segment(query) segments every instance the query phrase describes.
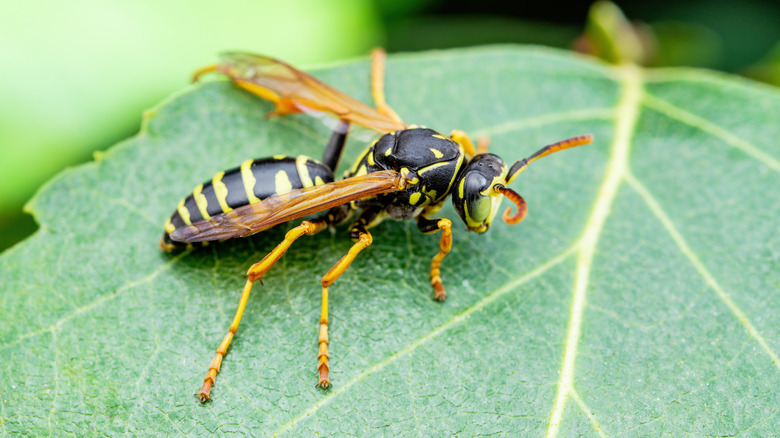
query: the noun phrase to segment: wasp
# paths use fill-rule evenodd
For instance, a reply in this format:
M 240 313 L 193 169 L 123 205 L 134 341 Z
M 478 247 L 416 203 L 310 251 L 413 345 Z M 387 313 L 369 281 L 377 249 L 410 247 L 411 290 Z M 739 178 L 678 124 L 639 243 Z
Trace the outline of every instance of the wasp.
M 261 260 L 250 267 L 235 316 L 211 363 L 198 396 L 201 402 L 208 401 L 223 359 L 237 330 L 253 286 L 284 254 L 297 239 L 346 222 L 357 214 L 348 231 L 355 244 L 321 279 L 322 297 L 317 356 L 318 386 L 326 390 L 329 386 L 328 290 L 373 239 L 369 230 L 385 219 L 415 220 L 421 233 L 430 234 L 441 231 L 439 250 L 430 265 L 430 280 L 436 300 L 443 301 L 446 295 L 441 276 L 441 263 L 452 247 L 452 221 L 434 217 L 451 195 L 454 207 L 470 232 L 483 233 L 490 228 L 504 196 L 517 206 L 517 211 L 511 215 L 511 207 L 501 216 L 507 224 L 517 224 L 526 216 L 527 208 L 524 198 L 507 186 L 535 160 L 559 151 L 590 143 L 593 136 L 581 135 L 551 144 L 509 166 L 498 156 L 487 152 L 489 142 L 482 138 L 475 145 L 464 132 L 457 130 L 445 135 L 431 129 L 405 124 L 386 102 L 384 94 L 384 51 L 374 50 L 371 60 L 371 91 L 376 107 L 368 106 L 278 59 L 245 53 L 223 53 L 220 62 L 196 71 L 194 80 L 207 73 L 222 73 L 237 86 L 275 104 L 275 109 L 268 116 L 283 116 L 300 113 L 325 113 L 336 117 L 337 122 L 320 161 L 304 156 L 249 159 L 233 169 L 217 173 L 211 180 L 197 186 L 178 206 L 166 223 L 160 247 L 166 251 L 229 238 L 248 236 L 289 221 L 322 212 L 319 216 L 305 220 L 287 232 L 282 242 Z M 368 146 L 341 180 L 336 181 L 334 176 L 352 124 L 365 127 L 382 134 Z

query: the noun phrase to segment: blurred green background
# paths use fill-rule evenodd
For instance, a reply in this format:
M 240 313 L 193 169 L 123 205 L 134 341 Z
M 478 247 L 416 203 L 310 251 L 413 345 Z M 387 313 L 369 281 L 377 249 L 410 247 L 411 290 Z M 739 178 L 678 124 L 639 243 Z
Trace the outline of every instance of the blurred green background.
M 552 4 L 508 4 L 504 1 L 384 0 L 230 0 L 218 2 L 200 0 L 156 2 L 145 0 L 109 2 L 94 0 L 54 1 L 0 2 L 0 188 L 0 252 L 33 232 L 37 227 L 31 216 L 23 212 L 23 205 L 45 181 L 64 168 L 90 160 L 94 151 L 104 149 L 138 132 L 142 112 L 187 85 L 193 69 L 215 62 L 217 53 L 226 50 L 243 50 L 272 55 L 304 68 L 337 60 L 365 55 L 374 46 L 385 46 L 389 52 L 410 51 L 500 43 L 540 44 L 591 53 L 611 62 L 634 62 L 649 66 L 685 65 L 724 70 L 780 86 L 780 2 L 767 0 L 731 1 L 718 0 L 597 3 L 584 2 L 575 8 Z

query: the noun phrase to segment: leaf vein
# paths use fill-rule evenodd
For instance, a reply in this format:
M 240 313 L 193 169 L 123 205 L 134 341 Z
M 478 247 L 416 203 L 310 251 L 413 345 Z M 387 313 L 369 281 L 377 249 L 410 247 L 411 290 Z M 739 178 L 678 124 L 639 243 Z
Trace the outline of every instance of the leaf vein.
M 171 268 L 177 262 L 191 251 L 183 251 L 145 277 L 129 282 L 115 290 L 114 292 L 101 296 L 90 303 L 80 307 L 62 317 L 50 326 L 24 334 L 9 342 L 0 346 L 0 351 L 24 340 L 38 335 L 58 329 L 62 324 L 83 313 L 87 312 L 116 297 L 128 290 L 151 281 L 161 273 Z
M 691 263 L 707 284 L 717 295 L 747 331 L 753 339 L 757 341 L 771 359 L 775 366 L 780 370 L 780 359 L 746 315 L 732 299 L 729 293 L 723 289 L 709 270 L 688 244 L 656 199 L 642 183 L 629 171 L 626 175 L 626 181 L 643 199 L 650 209 L 672 238 L 683 254 Z
M 544 114 L 536 117 L 519 120 L 513 120 L 475 131 L 474 136 L 493 136 L 510 132 L 514 132 L 532 128 L 537 128 L 545 125 L 569 121 L 573 121 L 596 120 L 601 119 L 607 120 L 615 118 L 615 108 L 588 108 L 564 112 Z
M 685 110 L 667 101 L 645 92 L 643 99 L 643 104 L 648 107 L 666 116 L 682 123 L 700 130 L 722 140 L 730 146 L 738 149 L 761 162 L 776 171 L 780 171 L 780 161 L 761 150 L 749 142 L 721 127 L 716 125 L 711 122 Z
M 84 192 L 91 193 L 102 198 L 111 203 L 125 208 L 129 212 L 134 213 L 150 224 L 156 227 L 160 227 L 160 222 L 146 213 L 135 205 L 122 198 L 115 198 L 104 192 L 93 188 L 93 189 Z
M 260 407 L 255 403 L 254 403 L 253 399 L 238 389 L 226 383 L 224 383 L 227 389 L 236 394 L 240 396 L 252 407 L 254 411 L 257 411 L 262 413 L 273 420 L 278 424 L 281 425 L 281 422 L 268 412 Z M 278 408 L 278 406 L 274 404 L 274 407 Z
M 615 110 L 617 114 L 615 132 L 605 175 L 594 202 L 591 213 L 585 225 L 582 235 L 577 244 L 578 256 L 569 322 L 564 349 L 563 360 L 556 396 L 551 414 L 546 436 L 551 438 L 556 436 L 562 421 L 566 400 L 573 390 L 574 368 L 586 299 L 588 283 L 593 259 L 600 235 L 628 168 L 629 152 L 639 115 L 642 86 L 641 70 L 634 66 L 628 65 L 619 69 L 622 92 Z
M 574 400 L 580 408 L 586 415 L 590 421 L 595 430 L 601 438 L 606 438 L 606 434 L 604 432 L 602 427 L 596 418 L 591 409 L 587 406 L 578 393 L 575 388 L 571 388 L 571 395 Z
M 343 393 L 356 383 L 412 352 L 422 345 L 465 320 L 474 313 L 482 309 L 499 298 L 514 290 L 518 286 L 539 276 L 561 263 L 577 250 L 578 246 L 574 245 L 546 262 L 542 263 L 534 269 L 493 291 L 475 304 L 415 341 L 405 348 L 364 370 L 355 377 L 341 386 L 335 389 L 316 403 L 303 411 L 272 435 L 276 436 L 288 430 L 301 420 L 315 413 L 321 408 L 326 405 L 335 397 Z

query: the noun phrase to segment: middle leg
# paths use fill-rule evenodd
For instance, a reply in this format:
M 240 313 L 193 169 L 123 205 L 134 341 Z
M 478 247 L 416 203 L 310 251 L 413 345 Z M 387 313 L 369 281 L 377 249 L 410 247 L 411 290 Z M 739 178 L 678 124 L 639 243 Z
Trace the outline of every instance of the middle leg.
M 317 385 L 325 390 L 332 385 L 329 379 L 329 354 L 328 347 L 329 343 L 328 332 L 329 321 L 328 316 L 328 289 L 346 270 L 362 250 L 371 245 L 372 237 L 368 230 L 370 226 L 381 220 L 381 213 L 376 210 L 369 209 L 364 211 L 350 228 L 350 236 L 356 241 L 350 249 L 323 277 L 321 281 L 322 289 L 322 299 L 318 345 L 318 365 L 319 379 Z

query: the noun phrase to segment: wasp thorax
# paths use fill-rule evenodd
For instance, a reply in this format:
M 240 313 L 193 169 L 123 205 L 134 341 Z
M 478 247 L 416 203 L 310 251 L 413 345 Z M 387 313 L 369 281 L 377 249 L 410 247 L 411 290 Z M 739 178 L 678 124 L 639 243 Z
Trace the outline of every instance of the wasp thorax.
M 475 156 L 466 167 L 458 181 L 453 194 L 453 205 L 467 226 L 470 231 L 481 233 L 487 231 L 496 215 L 503 196 L 500 192 L 494 189 L 494 185 L 500 185 L 506 183 L 507 167 L 501 158 L 493 154 L 481 154 Z

